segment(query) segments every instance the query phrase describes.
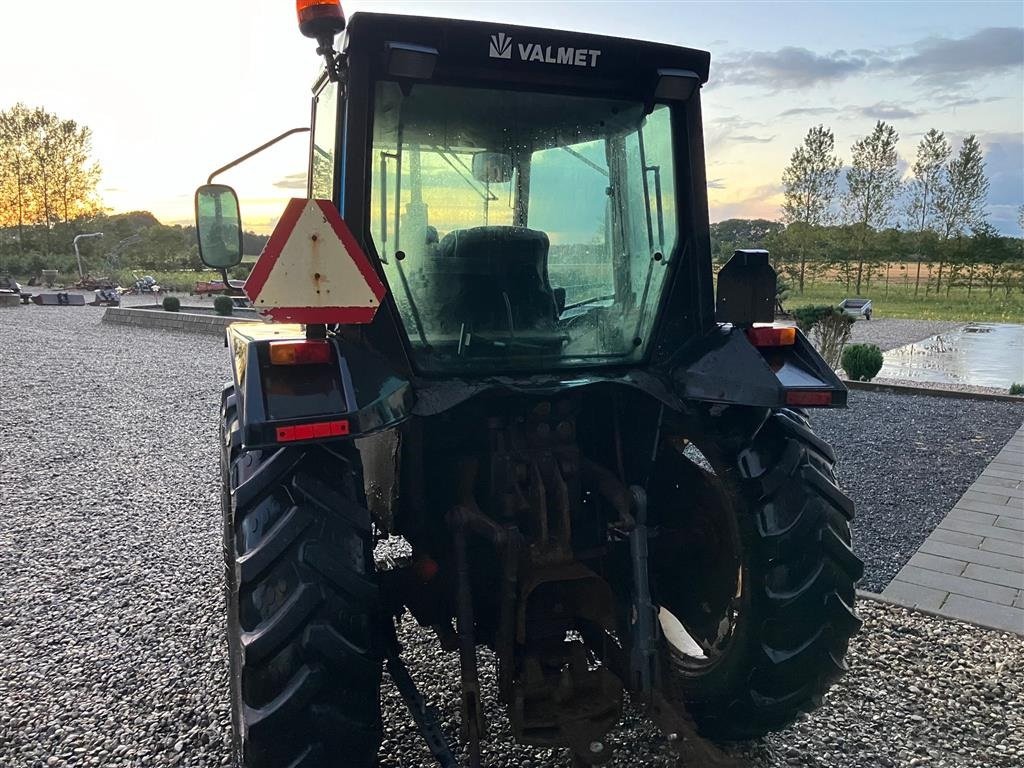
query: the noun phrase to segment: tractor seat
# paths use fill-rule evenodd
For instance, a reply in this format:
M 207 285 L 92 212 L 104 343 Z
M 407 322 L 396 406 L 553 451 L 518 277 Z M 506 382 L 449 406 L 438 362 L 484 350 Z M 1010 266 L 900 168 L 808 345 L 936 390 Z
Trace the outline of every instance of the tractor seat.
M 553 328 L 558 318 L 555 300 L 549 281 L 547 265 L 549 240 L 544 232 L 519 227 L 485 226 L 449 232 L 439 243 L 436 257 L 430 260 L 427 270 L 430 275 L 442 325 L 449 331 L 457 331 L 463 323 L 470 331 L 503 333 Z

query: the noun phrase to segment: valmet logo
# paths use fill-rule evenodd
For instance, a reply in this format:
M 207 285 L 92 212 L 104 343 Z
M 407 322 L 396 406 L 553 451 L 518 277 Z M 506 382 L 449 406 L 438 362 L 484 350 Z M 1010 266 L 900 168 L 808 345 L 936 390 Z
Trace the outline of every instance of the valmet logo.
M 489 54 L 490 58 L 511 60 L 516 52 L 520 61 L 531 61 L 568 66 L 595 68 L 601 54 L 600 50 L 559 46 L 545 46 L 535 43 L 514 43 L 513 39 L 505 33 L 490 35 Z

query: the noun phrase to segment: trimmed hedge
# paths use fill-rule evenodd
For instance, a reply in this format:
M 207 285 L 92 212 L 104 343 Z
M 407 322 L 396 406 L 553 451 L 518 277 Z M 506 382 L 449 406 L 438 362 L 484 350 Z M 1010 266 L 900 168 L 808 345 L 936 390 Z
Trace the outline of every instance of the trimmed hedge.
M 170 312 L 180 312 L 180 301 L 177 297 L 171 296 L 165 296 L 162 301 L 162 306 L 165 311 Z
M 229 316 L 233 314 L 233 301 L 231 297 L 224 295 L 219 295 L 214 298 L 214 308 L 218 315 Z
M 883 355 L 879 347 L 873 344 L 853 344 L 846 347 L 842 353 L 841 364 L 848 378 L 855 381 L 870 381 L 877 375 L 883 364 Z

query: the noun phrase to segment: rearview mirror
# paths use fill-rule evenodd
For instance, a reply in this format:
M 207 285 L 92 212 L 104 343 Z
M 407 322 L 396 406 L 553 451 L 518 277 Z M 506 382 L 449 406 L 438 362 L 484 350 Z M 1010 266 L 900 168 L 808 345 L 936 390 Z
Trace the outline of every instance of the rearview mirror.
M 475 180 L 487 183 L 507 183 L 511 180 L 513 173 L 513 164 L 512 157 L 507 154 L 492 152 L 480 152 L 473 155 L 472 162 L 472 174 Z
M 209 184 L 198 188 L 195 195 L 196 221 L 200 260 L 207 266 L 217 269 L 224 269 L 235 266 L 242 261 L 242 233 L 238 200 L 235 191 L 229 185 Z

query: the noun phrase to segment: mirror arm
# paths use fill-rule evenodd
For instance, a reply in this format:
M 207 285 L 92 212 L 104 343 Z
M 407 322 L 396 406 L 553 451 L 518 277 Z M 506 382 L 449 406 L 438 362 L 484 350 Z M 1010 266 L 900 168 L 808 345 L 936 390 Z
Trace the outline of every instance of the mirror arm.
M 304 132 L 309 132 L 311 128 L 303 126 L 294 128 L 287 131 L 223 166 L 213 171 L 208 177 L 207 184 L 213 184 L 213 179 L 218 175 L 238 165 L 282 140 L 294 134 Z

